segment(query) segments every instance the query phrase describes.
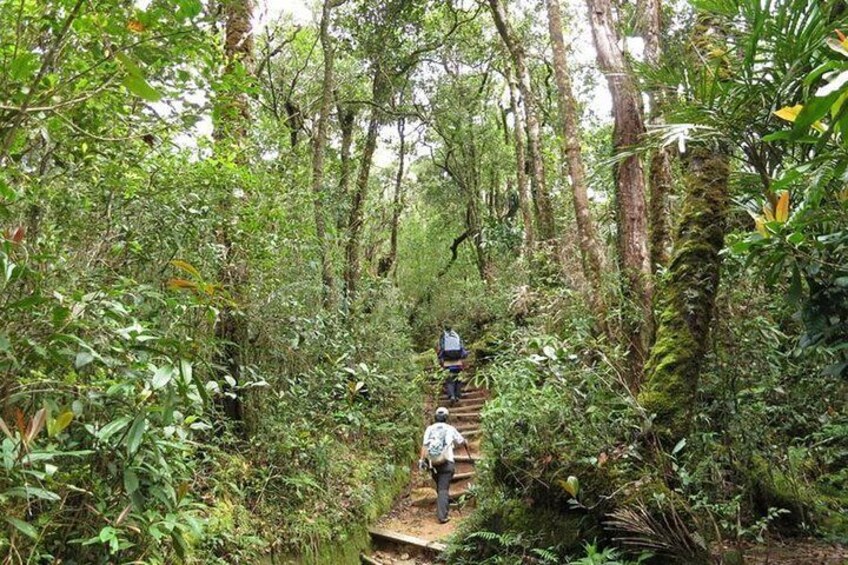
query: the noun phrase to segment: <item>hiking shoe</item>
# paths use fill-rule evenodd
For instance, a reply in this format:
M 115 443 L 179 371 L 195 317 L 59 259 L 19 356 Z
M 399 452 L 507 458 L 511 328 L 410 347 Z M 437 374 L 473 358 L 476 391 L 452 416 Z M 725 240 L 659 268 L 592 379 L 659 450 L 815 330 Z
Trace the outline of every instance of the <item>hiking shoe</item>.
M 442 524 L 444 524 L 450 522 L 450 518 L 448 516 L 448 518 L 441 520 L 443 519 L 439 519 L 439 523 Z

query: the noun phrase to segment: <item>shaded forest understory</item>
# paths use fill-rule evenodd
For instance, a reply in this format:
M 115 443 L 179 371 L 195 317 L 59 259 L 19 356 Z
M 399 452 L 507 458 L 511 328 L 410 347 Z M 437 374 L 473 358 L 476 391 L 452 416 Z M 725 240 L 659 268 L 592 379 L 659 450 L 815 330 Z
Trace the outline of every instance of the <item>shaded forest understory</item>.
M 777 543 L 803 550 L 848 543 L 848 50 L 844 3 L 800 0 L 585 1 L 533 0 L 322 0 L 309 3 L 238 0 L 8 0 L 0 4 L 0 557 L 2 565 L 53 563 L 358 563 L 372 525 L 408 484 L 436 375 L 433 348 L 445 322 L 457 328 L 471 350 L 477 383 L 492 395 L 480 414 L 483 457 L 470 493 L 476 506 L 451 541 L 444 558 L 456 564 L 743 563 Z M 845 558 L 841 548 L 800 563 Z

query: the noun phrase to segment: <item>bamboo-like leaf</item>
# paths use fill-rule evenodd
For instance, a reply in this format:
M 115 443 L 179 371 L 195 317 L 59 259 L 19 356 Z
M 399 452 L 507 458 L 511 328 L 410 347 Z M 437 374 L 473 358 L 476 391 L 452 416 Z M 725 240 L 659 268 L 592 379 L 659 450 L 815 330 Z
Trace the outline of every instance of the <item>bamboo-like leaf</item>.
M 195 289 L 198 287 L 197 283 L 185 279 L 177 278 L 173 278 L 168 280 L 167 285 L 171 290 L 188 289 Z
M 40 432 L 43 428 L 45 424 L 47 415 L 46 410 L 43 408 L 38 410 L 30 423 L 26 436 L 26 443 L 30 443 Z
M 783 191 L 779 197 L 777 204 L 775 215 L 775 221 L 783 223 L 787 221 L 789 213 L 789 191 Z
M 202 278 L 201 273 L 194 266 L 187 262 L 179 259 L 174 260 L 170 261 L 171 265 L 192 275 L 197 278 Z
M 761 235 L 765 238 L 768 238 L 770 234 L 765 226 L 765 222 L 763 218 L 759 217 L 759 218 L 755 219 L 755 227 L 757 231 Z
M 8 427 L 4 420 L 0 417 L 0 431 L 1 431 L 10 439 L 14 440 L 14 436 L 11 431 Z
M 116 520 L 114 525 L 117 526 L 119 525 L 125 520 L 132 508 L 132 504 L 128 504 L 122 511 Z
M 16 518 L 12 517 L 6 517 L 6 521 L 22 533 L 27 536 L 35 540 L 39 539 L 38 538 L 38 532 L 35 527 L 28 523 Z
M 3 496 L 20 498 L 25 499 L 35 498 L 43 500 L 55 501 L 60 500 L 60 496 L 53 492 L 40 488 L 27 486 L 25 487 L 14 487 L 9 489 L 2 493 Z
M 134 454 L 138 449 L 140 447 L 147 424 L 144 414 L 137 416 L 130 429 L 127 438 L 127 450 L 129 455 Z

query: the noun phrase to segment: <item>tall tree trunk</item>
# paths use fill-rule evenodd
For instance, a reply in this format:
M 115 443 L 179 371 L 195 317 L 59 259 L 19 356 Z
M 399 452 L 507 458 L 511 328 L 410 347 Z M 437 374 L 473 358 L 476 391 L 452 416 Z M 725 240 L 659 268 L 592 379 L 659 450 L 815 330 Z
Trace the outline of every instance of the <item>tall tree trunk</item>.
M 652 311 L 651 307 L 652 289 L 651 273 L 647 245 L 647 223 L 643 167 L 637 155 L 629 155 L 618 162 L 616 170 L 619 261 L 624 278 L 624 296 L 638 305 L 640 312 L 625 330 L 628 334 L 630 363 L 629 380 L 632 387 L 636 389 L 641 379 L 641 369 L 644 363 L 647 339 L 651 332 Z M 640 95 L 624 57 L 615 27 L 610 0 L 587 0 L 590 21 L 599 67 L 606 76 L 613 103 L 614 124 L 613 143 L 617 154 L 631 149 L 639 143 L 645 133 Z
M 518 88 L 513 72 L 507 68 L 507 76 L 510 92 L 510 106 L 514 121 L 513 128 L 516 159 L 516 174 L 520 209 L 521 211 L 524 229 L 523 234 L 523 253 L 528 256 L 532 251 L 534 239 L 533 219 L 530 198 L 528 191 L 527 168 L 525 146 L 525 131 L 524 122 L 518 106 Z
M 399 221 L 402 209 L 402 183 L 404 174 L 405 158 L 405 117 L 399 117 L 397 125 L 399 140 L 398 169 L 396 174 L 392 204 L 392 212 L 390 238 L 390 246 L 389 253 L 381 270 L 384 274 L 388 275 L 392 270 L 396 261 L 397 253 Z
M 242 85 L 234 78 L 234 83 L 217 93 L 216 106 L 216 119 L 213 132 L 216 153 L 232 159 L 241 166 L 247 166 L 247 154 L 245 145 L 250 116 L 248 102 Z M 224 72 L 225 76 L 235 77 L 243 74 L 242 67 L 252 67 L 253 45 L 251 22 L 253 8 L 251 0 L 229 0 L 223 3 L 223 11 L 226 21 L 224 52 L 226 62 Z M 248 274 L 246 261 L 234 244 L 231 230 L 238 221 L 236 196 L 227 190 L 220 204 L 217 240 L 223 251 L 223 256 L 219 279 L 237 304 L 243 297 L 248 280 Z M 221 348 L 217 365 L 223 367 L 223 374 L 232 377 L 238 386 L 243 359 L 243 348 L 247 340 L 246 320 L 229 304 L 222 308 L 215 330 L 216 336 Z M 243 407 L 239 396 L 231 397 L 224 395 L 222 399 L 222 408 L 226 416 L 236 422 L 243 422 Z
M 528 67 L 526 61 L 524 47 L 516 37 L 508 19 L 507 13 L 500 0 L 488 0 L 496 27 L 511 57 L 518 81 L 517 85 L 522 95 L 527 129 L 529 156 L 532 172 L 531 178 L 537 215 L 537 231 L 539 240 L 549 242 L 555 238 L 556 234 L 552 202 L 546 186 L 540 125 Z
M 668 261 L 668 255 L 667 248 L 669 244 L 668 197 L 673 187 L 673 180 L 671 166 L 671 155 L 668 148 L 658 148 L 650 156 L 649 182 L 650 194 L 648 215 L 650 242 L 650 261 L 653 272 L 666 265 Z
M 582 155 L 580 130 L 578 123 L 578 111 L 572 90 L 562 31 L 562 21 L 559 0 L 547 0 L 549 30 L 552 43 L 554 72 L 557 86 L 562 159 L 567 162 L 571 183 L 579 244 L 585 276 L 589 283 L 592 295 L 590 301 L 600 324 L 604 323 L 605 311 L 602 298 L 602 274 L 604 261 L 602 248 L 597 240 L 595 227 L 590 213 L 585 169 Z
M 650 263 L 653 272 L 666 265 L 668 258 L 667 249 L 668 241 L 667 198 L 672 186 L 671 156 L 667 148 L 659 148 L 651 153 L 649 160 L 649 207 L 648 211 Z M 662 21 L 662 9 L 661 0 L 639 0 L 637 12 L 640 19 L 639 23 L 644 41 L 644 57 L 647 64 L 653 66 L 659 65 L 662 49 L 661 41 Z M 649 124 L 658 125 L 662 123 L 662 94 L 656 90 L 648 92 L 650 105 Z
M 345 251 L 346 262 L 344 275 L 345 281 L 345 292 L 348 303 L 353 301 L 360 274 L 360 249 L 364 207 L 374 152 L 377 145 L 379 129 L 382 123 L 382 104 L 387 100 L 390 85 L 387 78 L 379 65 L 375 65 L 372 87 L 372 99 L 373 103 L 354 193 L 352 197 L 348 225 L 348 235 Z
M 340 165 L 340 171 L 338 193 L 340 203 L 345 203 L 349 202 L 349 190 L 351 171 L 351 149 L 353 142 L 353 138 L 356 113 L 355 109 L 346 106 L 337 100 L 337 111 L 341 134 Z M 337 226 L 339 230 L 345 229 L 347 220 L 346 213 L 349 213 L 345 206 L 340 206 L 340 214 L 338 215 Z
M 657 414 L 654 421 L 655 431 L 664 443 L 671 446 L 689 431 L 694 408 L 701 364 L 707 349 L 715 299 L 718 289 L 728 201 L 729 158 L 726 152 L 695 146 L 686 159 L 686 194 L 671 261 L 668 268 L 669 277 L 659 296 L 660 311 L 656 339 L 646 366 L 646 381 L 638 399 L 648 413 Z
M 312 140 L 312 187 L 316 234 L 321 264 L 322 296 L 324 307 L 329 308 L 333 305 L 334 282 L 332 262 L 328 250 L 329 244 L 326 232 L 326 221 L 324 209 L 325 192 L 324 187 L 324 155 L 327 133 L 327 125 L 332 104 L 334 61 L 335 55 L 329 32 L 331 13 L 331 0 L 324 0 L 320 28 L 320 37 L 324 58 L 324 70 L 322 82 L 322 96 L 320 109 Z
M 480 277 L 483 282 L 487 284 L 491 281 L 490 271 L 486 252 L 483 240 L 483 234 L 480 217 L 479 203 L 480 197 L 479 190 L 468 188 L 468 198 L 466 216 L 466 227 L 468 232 L 471 236 L 474 247 L 475 255 L 475 263 Z

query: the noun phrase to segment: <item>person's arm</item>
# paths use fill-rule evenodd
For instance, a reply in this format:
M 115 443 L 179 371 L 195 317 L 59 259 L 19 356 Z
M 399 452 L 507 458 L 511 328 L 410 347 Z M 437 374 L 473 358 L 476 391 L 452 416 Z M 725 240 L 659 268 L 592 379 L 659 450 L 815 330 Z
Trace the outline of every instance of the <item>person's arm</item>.
M 461 434 L 458 430 L 455 430 L 455 434 L 454 442 L 455 446 L 460 446 L 460 445 L 464 446 L 467 456 L 471 459 L 473 464 L 473 458 L 470 452 L 467 441 Z
M 424 470 L 427 466 L 426 458 L 427 454 L 427 444 L 428 436 L 427 432 L 425 432 L 422 444 L 420 448 L 418 466 L 420 470 Z

